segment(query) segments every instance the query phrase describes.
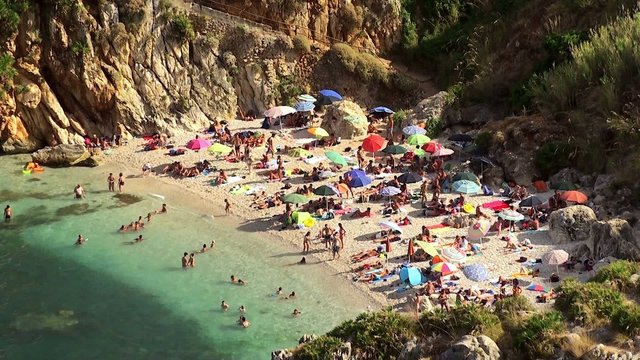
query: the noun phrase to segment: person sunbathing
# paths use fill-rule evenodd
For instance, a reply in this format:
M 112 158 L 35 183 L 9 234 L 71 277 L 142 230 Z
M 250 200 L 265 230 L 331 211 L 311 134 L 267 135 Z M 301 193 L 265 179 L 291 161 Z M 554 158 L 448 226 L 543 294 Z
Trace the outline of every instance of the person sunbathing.
M 411 224 L 411 222 L 409 218 L 407 217 L 402 218 L 404 219 L 400 219 L 396 220 L 396 223 L 400 226 L 406 226 Z
M 358 209 L 349 217 L 358 219 L 356 218 L 370 217 L 372 216 L 371 209 L 369 206 L 365 211 L 360 211 L 362 210 Z
M 355 269 L 352 270 L 357 273 L 367 270 L 366 271 L 382 268 L 383 266 L 383 264 L 379 261 L 376 262 L 371 264 L 364 264 Z
M 367 259 L 371 257 L 378 256 L 378 251 L 374 249 L 370 249 L 372 250 L 364 251 L 360 252 L 353 255 L 351 255 L 351 261 L 354 263 L 360 262 Z
M 219 185 L 226 183 L 228 180 L 227 176 L 224 171 L 225 170 L 220 170 L 220 172 L 217 178 L 216 179 L 216 184 Z

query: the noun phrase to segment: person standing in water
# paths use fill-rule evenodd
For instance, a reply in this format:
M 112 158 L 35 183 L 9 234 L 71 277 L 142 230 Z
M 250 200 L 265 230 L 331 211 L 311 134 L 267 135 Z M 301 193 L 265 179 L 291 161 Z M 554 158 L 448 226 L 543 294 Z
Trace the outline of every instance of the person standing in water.
M 194 267 L 196 266 L 195 259 L 195 254 L 193 253 L 191 253 L 188 260 L 188 266 L 193 268 Z
M 118 186 L 119 192 L 123 192 L 124 188 L 124 183 L 125 185 L 123 173 L 120 173 L 119 175 L 118 182 Z
M 75 243 L 76 246 L 80 246 L 84 244 L 86 241 L 86 239 L 80 234 L 79 234 L 77 239 Z
M 77 185 L 74 189 L 74 194 L 76 199 L 81 199 L 85 198 L 85 195 L 83 187 L 79 184 L 77 184 Z
M 5 207 L 4 214 L 5 222 L 10 222 L 10 221 L 12 217 L 12 210 L 9 204 Z
M 229 309 L 229 305 L 223 300 L 222 299 L 221 308 L 223 311 L 227 311 Z
M 115 190 L 115 180 L 116 180 L 112 173 L 109 173 L 109 175 L 107 179 L 108 185 L 108 191 L 114 192 Z
M 183 256 L 181 260 L 182 264 L 182 268 L 185 270 L 187 270 L 189 261 L 188 254 L 187 252 L 184 252 Z M 224 304 L 224 301 L 223 302 Z

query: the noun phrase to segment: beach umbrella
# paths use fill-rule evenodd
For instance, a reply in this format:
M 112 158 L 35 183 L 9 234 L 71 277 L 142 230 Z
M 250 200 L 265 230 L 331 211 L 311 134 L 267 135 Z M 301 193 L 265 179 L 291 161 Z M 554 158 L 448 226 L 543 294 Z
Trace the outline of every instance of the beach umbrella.
M 328 98 L 335 102 L 335 101 L 339 101 L 343 100 L 343 97 L 337 92 L 333 90 L 327 89 L 323 89 L 325 90 L 322 90 L 318 93 L 324 98 Z
M 311 227 L 315 224 L 315 220 L 313 218 L 310 213 L 306 212 L 294 211 L 291 216 L 292 219 L 296 224 L 303 225 L 306 227 Z
M 390 229 L 394 231 L 402 233 L 402 230 L 398 224 L 392 221 L 383 221 L 379 223 L 380 226 L 384 228 Z
M 539 206 L 543 204 L 543 202 L 538 196 L 532 195 L 520 201 L 519 206 L 520 207 L 534 207 Z
M 325 151 L 325 156 L 333 163 L 337 165 L 346 166 L 347 166 L 347 161 L 338 153 L 334 151 Z
M 313 102 L 303 101 L 295 104 L 294 107 L 298 112 L 308 112 L 314 110 L 315 106 Z
M 317 138 L 328 137 L 329 135 L 329 133 L 325 130 L 323 128 L 317 127 L 312 127 L 307 130 L 308 133 L 316 137 Z
M 365 186 L 369 185 L 372 181 L 372 179 L 367 176 L 357 176 L 359 177 L 352 178 L 349 184 L 352 188 L 356 188 Z
M 404 147 L 400 145 L 392 145 L 384 148 L 382 151 L 383 152 L 390 155 L 399 154 L 403 154 L 407 152 L 407 149 Z
M 409 136 L 406 141 L 407 144 L 412 145 L 416 145 L 420 146 L 430 141 L 431 140 L 428 136 L 421 134 L 415 134 L 410 136 Z
M 325 179 L 333 177 L 337 175 L 337 174 L 331 171 L 323 171 L 319 173 L 319 177 L 322 179 Z
M 433 244 L 423 241 L 415 241 L 415 244 L 419 247 L 429 255 L 434 257 L 438 255 L 438 252 L 436 248 Z
M 336 195 L 339 193 L 337 191 L 330 187 L 326 185 L 323 185 L 319 187 L 315 189 L 314 189 L 313 193 L 316 195 L 321 196 L 331 196 Z
M 450 136 L 448 139 L 448 140 L 458 142 L 469 142 L 473 141 L 473 139 L 470 135 L 464 134 L 458 133 L 460 134 L 455 134 Z
M 296 112 L 296 109 L 292 107 L 286 106 L 276 106 L 264 112 L 264 116 L 267 117 L 272 118 L 276 118 L 287 115 L 292 114 Z
M 499 217 L 505 220 L 512 221 L 520 221 L 524 219 L 524 215 L 514 210 L 506 209 L 505 209 L 498 214 Z
M 317 101 L 317 99 L 311 95 L 308 94 L 298 95 L 297 99 L 303 102 L 310 102 L 312 103 Z
M 300 148 L 294 148 L 289 151 L 289 155 L 293 157 L 306 157 L 310 154 L 307 150 Z
M 443 147 L 436 151 L 431 154 L 432 157 L 436 157 L 452 155 L 454 152 L 454 150 L 446 148 Z
M 344 174 L 346 175 L 353 179 L 354 178 L 362 176 L 366 176 L 366 174 L 364 170 L 360 169 L 353 169 L 348 171 Z
M 349 187 L 347 184 L 343 183 L 339 183 L 336 185 L 336 189 L 342 194 L 348 194 L 349 192 Z
M 526 289 L 530 291 L 543 292 L 544 292 L 548 293 L 550 290 L 549 288 L 539 284 L 531 283 Z
M 381 150 L 384 146 L 384 144 L 386 141 L 383 137 L 377 134 L 373 134 L 364 139 L 364 140 L 362 144 L 362 148 L 366 151 L 371 152 L 375 152 Z
M 490 230 L 491 224 L 488 220 L 479 220 L 473 224 L 469 227 L 467 236 L 470 241 L 482 241 L 482 240 Z
M 460 172 L 458 173 L 457 173 L 453 176 L 452 181 L 466 180 L 478 183 L 479 181 L 478 177 L 474 174 L 470 172 Z
M 211 142 L 209 140 L 203 139 L 192 139 L 187 143 L 186 147 L 189 149 L 194 150 L 198 150 L 207 148 L 211 146 Z
M 404 127 L 402 130 L 405 135 L 409 136 L 418 134 L 422 134 L 422 135 L 426 134 L 426 130 L 424 128 L 414 125 L 409 125 L 411 126 Z
M 444 260 L 440 257 L 439 252 L 437 256 L 436 254 L 431 260 L 431 264 L 434 265 L 434 264 L 444 262 Z
M 283 197 L 283 202 L 287 203 L 300 204 L 306 203 L 310 200 L 306 196 L 299 194 L 295 193 L 291 193 L 286 195 Z
M 420 182 L 423 180 L 422 176 L 418 175 L 417 173 L 411 172 L 407 172 L 405 173 L 404 173 L 398 177 L 398 181 L 405 184 L 409 183 L 413 183 Z
M 490 276 L 488 269 L 484 265 L 480 264 L 469 264 L 463 268 L 463 274 L 470 280 L 478 282 L 487 280 Z
M 379 193 L 382 196 L 388 196 L 386 197 L 398 195 L 401 192 L 399 188 L 391 186 L 389 186 L 381 189 Z
M 560 197 L 562 199 L 569 202 L 574 202 L 579 204 L 583 204 L 588 202 L 588 197 L 584 194 L 579 191 L 572 190 L 570 191 L 566 191 L 561 194 Z
M 371 114 L 375 114 L 377 113 L 389 115 L 394 114 L 394 111 L 386 107 L 380 106 L 378 107 L 373 108 L 368 112 Z
M 216 143 L 212 145 L 206 150 L 210 153 L 219 154 L 226 154 L 230 153 L 233 149 L 230 147 L 220 143 Z
M 424 157 L 426 156 L 426 152 L 422 149 L 419 148 L 413 151 L 414 155 L 420 157 Z
M 412 267 L 403 267 L 400 271 L 400 281 L 403 283 L 407 283 L 413 286 L 418 285 L 422 282 L 422 275 L 419 269 Z
M 568 261 L 569 255 L 566 251 L 562 250 L 553 250 L 549 252 L 542 255 L 542 260 L 545 264 L 552 265 L 556 265 L 556 273 L 559 269 L 559 265 L 563 264 Z
M 442 259 L 443 259 L 447 262 L 454 263 L 458 263 L 466 261 L 466 254 L 463 253 L 456 248 L 454 247 L 446 247 L 440 251 L 440 255 Z
M 550 184 L 550 188 L 556 190 L 565 190 L 563 191 L 572 190 L 576 190 L 577 186 L 571 182 L 566 180 L 561 180 L 557 182 L 555 182 Z
M 454 264 L 446 262 L 440 262 L 431 266 L 431 270 L 437 272 L 438 272 L 445 276 L 453 273 L 458 271 L 458 268 Z
M 431 141 L 424 144 L 423 144 L 422 148 L 425 152 L 432 153 L 433 153 L 443 148 L 443 145 L 439 143 L 434 141 Z
M 457 193 L 470 194 L 474 194 L 479 192 L 480 190 L 480 186 L 476 183 L 471 181 L 465 180 L 460 180 L 452 183 L 452 190 Z

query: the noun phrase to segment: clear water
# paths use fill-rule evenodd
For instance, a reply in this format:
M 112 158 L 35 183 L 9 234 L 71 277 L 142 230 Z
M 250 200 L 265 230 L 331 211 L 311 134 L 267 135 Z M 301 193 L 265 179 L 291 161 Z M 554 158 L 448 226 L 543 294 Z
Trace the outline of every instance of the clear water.
M 43 174 L 24 176 L 21 172 L 25 157 L 2 157 L 0 161 L 0 172 L 5 175 L 0 183 L 0 205 L 11 204 L 15 214 L 11 224 L 0 224 L 0 348 L 0 358 L 19 359 L 268 359 L 271 350 L 294 345 L 303 333 L 321 333 L 366 309 L 367 303 L 345 292 L 353 290 L 335 275 L 318 265 L 295 266 L 300 254 L 274 241 L 199 213 L 190 208 L 177 206 L 168 199 L 170 213 L 156 216 L 142 233 L 145 239 L 141 244 L 129 245 L 135 234 L 116 232 L 119 226 L 160 207 L 162 201 L 145 194 L 120 200 L 105 190 L 105 169 L 49 169 Z M 215 238 L 218 244 L 214 250 L 196 257 L 196 268 L 182 271 L 180 262 L 182 253 L 194 251 Z M 236 326 L 241 303 L 248 309 L 246 315 L 253 325 L 246 330 Z M 73 200 L 72 191 L 76 182 L 82 182 L 89 194 L 86 200 Z M 270 295 L 281 285 L 286 293 L 296 291 L 297 299 L 286 300 Z M 247 286 L 232 285 L 228 280 L 232 274 L 248 282 Z M 89 239 L 81 248 L 73 245 L 79 232 Z M 229 312 L 222 312 L 219 306 L 222 299 L 231 305 Z M 304 313 L 298 319 L 290 315 L 295 307 Z

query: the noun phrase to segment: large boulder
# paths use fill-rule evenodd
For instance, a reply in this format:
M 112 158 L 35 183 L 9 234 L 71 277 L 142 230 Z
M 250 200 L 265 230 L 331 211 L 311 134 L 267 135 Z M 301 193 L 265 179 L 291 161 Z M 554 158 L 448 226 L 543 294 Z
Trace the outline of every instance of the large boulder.
M 602 344 L 598 344 L 584 354 L 582 356 L 580 359 L 585 360 L 635 360 L 639 357 L 628 351 L 608 346 Z
M 367 134 L 368 122 L 366 115 L 360 106 L 353 102 L 345 100 L 327 107 L 321 127 L 337 137 L 352 139 L 358 136 L 362 136 Z
M 101 155 L 93 155 L 84 145 L 74 144 L 62 144 L 52 147 L 47 147 L 32 153 L 32 159 L 33 161 L 45 166 L 58 167 L 81 166 L 88 166 L 90 167 L 97 166 Z
M 620 219 L 614 219 L 607 221 L 596 221 L 591 224 L 590 233 L 588 244 L 594 257 L 598 259 L 610 256 L 621 259 L 640 260 L 640 240 L 635 236 L 632 228 L 627 221 Z
M 590 207 L 580 205 L 576 205 L 557 210 L 552 213 L 549 218 L 549 235 L 554 242 L 559 243 L 564 243 L 582 241 L 588 240 L 591 232 L 591 225 L 598 220 L 595 213 Z
M 484 335 L 474 336 L 466 335 L 439 356 L 441 360 L 492 360 L 501 359 L 502 354 L 496 343 L 490 338 Z
M 444 91 L 441 91 L 421 101 L 408 113 L 406 118 L 402 120 L 400 126 L 405 127 L 411 125 L 415 125 L 419 123 L 428 123 L 435 119 L 442 119 L 447 102 L 448 93 Z
M 432 346 L 426 342 L 418 340 L 415 338 L 405 343 L 398 357 L 398 360 L 418 360 L 422 359 L 423 355 L 428 354 L 432 348 Z
M 280 350 L 276 350 L 271 353 L 271 360 L 291 360 L 295 359 L 293 354 L 290 350 L 286 349 L 282 349 Z
M 563 181 L 567 181 L 573 183 L 578 183 L 580 179 L 580 175 L 576 169 L 570 168 L 563 168 L 555 174 L 549 177 L 549 184 L 555 184 L 559 183 Z

